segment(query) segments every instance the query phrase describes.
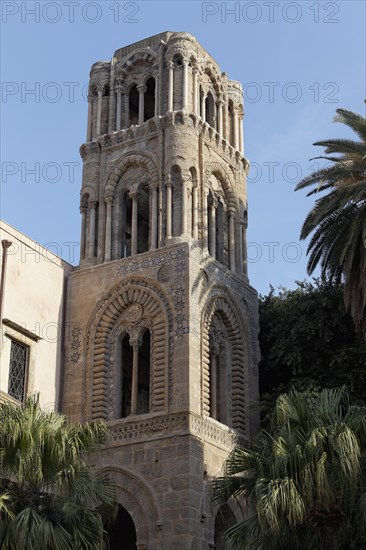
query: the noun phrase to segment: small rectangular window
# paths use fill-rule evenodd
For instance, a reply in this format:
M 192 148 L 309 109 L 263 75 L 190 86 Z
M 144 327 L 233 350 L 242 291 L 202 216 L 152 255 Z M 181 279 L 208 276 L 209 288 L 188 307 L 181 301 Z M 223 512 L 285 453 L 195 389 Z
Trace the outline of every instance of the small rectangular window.
M 8 394 L 19 401 L 23 401 L 25 396 L 27 370 L 28 354 L 28 347 L 21 344 L 14 340 L 11 340 L 10 360 L 9 371 Z

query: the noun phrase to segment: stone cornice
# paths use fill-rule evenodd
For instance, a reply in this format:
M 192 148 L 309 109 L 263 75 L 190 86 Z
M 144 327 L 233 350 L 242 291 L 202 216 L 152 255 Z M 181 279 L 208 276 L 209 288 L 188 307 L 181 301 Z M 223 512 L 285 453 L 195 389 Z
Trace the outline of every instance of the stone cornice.
M 209 417 L 203 417 L 194 413 L 180 412 L 178 413 L 134 416 L 108 422 L 107 423 L 111 436 L 111 446 L 119 446 L 135 442 L 141 440 L 146 441 L 169 437 L 188 435 L 194 436 L 201 440 L 217 445 L 221 448 L 232 449 L 236 444 L 244 445 L 246 441 L 244 437 L 236 431 L 224 425 Z

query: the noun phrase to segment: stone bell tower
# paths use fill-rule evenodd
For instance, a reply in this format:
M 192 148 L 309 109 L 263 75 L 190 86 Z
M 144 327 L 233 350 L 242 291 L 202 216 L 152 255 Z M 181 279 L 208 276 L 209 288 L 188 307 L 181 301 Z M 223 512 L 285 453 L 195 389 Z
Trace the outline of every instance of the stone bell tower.
M 239 517 L 239 511 L 228 506 L 218 514 L 209 496 L 209 478 L 219 474 L 227 455 L 239 439 L 248 440 L 257 428 L 257 416 L 252 407 L 258 397 L 257 380 L 257 294 L 248 284 L 246 257 L 246 234 L 247 222 L 246 177 L 248 163 L 244 156 L 242 128 L 243 104 L 241 84 L 230 80 L 193 36 L 186 33 L 165 32 L 117 50 L 110 61 L 94 63 L 90 75 L 87 138 L 80 151 L 84 163 L 80 207 L 82 217 L 80 265 L 68 279 L 67 324 L 64 409 L 75 421 L 106 420 L 111 432 L 111 443 L 93 458 L 98 468 L 111 473 L 118 486 L 119 516 L 110 533 L 110 549 L 181 550 L 223 548 L 222 532 Z

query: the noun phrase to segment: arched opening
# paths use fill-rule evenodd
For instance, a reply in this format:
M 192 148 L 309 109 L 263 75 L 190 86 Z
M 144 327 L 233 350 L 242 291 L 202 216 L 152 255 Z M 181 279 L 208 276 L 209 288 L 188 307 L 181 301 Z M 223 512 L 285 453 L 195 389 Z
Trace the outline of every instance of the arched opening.
M 144 121 L 154 117 L 155 113 L 155 79 L 152 77 L 147 80 L 146 85 L 146 91 L 144 95 Z
M 132 125 L 137 125 L 139 120 L 139 94 L 136 83 L 130 88 L 129 95 L 129 126 Z
M 229 99 L 228 107 L 229 121 L 228 119 L 229 127 L 229 141 L 232 146 L 234 146 L 234 108 L 233 101 Z
M 191 207 L 188 213 L 189 215 L 188 225 L 191 229 L 190 233 L 193 238 L 196 238 L 197 234 L 198 218 L 198 200 L 197 177 L 197 172 L 195 167 L 191 167 L 189 170 L 191 178 Z
M 220 262 L 224 264 L 225 244 L 225 215 L 224 206 L 221 200 L 219 200 L 218 205 L 216 211 L 216 259 Z
M 180 236 L 182 232 L 182 184 L 180 168 L 177 166 L 173 166 L 171 172 L 172 194 L 172 236 Z
M 132 518 L 126 509 L 119 505 L 117 517 L 114 523 L 107 530 L 109 535 L 107 545 L 107 549 L 112 550 L 136 550 L 136 544 L 137 540 L 136 533 L 136 529 Z
M 140 186 L 138 192 L 137 223 L 138 230 L 137 231 L 137 253 L 146 252 L 149 248 L 149 238 L 150 216 L 149 189 L 149 187 L 147 183 Z
M 131 252 L 132 220 L 132 203 L 131 198 L 129 192 L 125 192 L 123 196 L 122 203 L 122 233 L 121 237 L 122 245 L 122 258 L 125 258 L 131 256 Z
M 181 55 L 177 54 L 173 59 L 174 71 L 174 85 L 173 104 L 174 102 L 173 109 L 175 111 L 183 109 L 183 59 Z
M 216 129 L 216 107 L 214 98 L 211 92 L 209 92 L 206 99 L 206 120 L 209 124 L 209 125 L 215 129 Z
M 138 391 L 137 414 L 144 414 L 149 413 L 150 407 L 150 364 L 151 342 L 150 331 L 146 330 L 143 335 L 142 343 L 139 349 L 138 368 Z
M 122 366 L 121 395 L 121 418 L 125 418 L 132 414 L 147 414 L 150 410 L 150 379 L 151 345 L 151 337 L 149 329 L 145 329 L 138 340 L 134 347 L 131 346 L 131 336 L 127 333 L 122 337 L 120 354 Z M 136 384 L 135 388 L 136 401 L 134 404 L 134 384 Z
M 133 354 L 132 348 L 130 347 L 129 340 L 129 336 L 127 333 L 123 338 L 121 342 L 122 375 L 122 405 L 121 418 L 125 418 L 131 414 L 131 402 L 132 380 Z
M 208 243 L 208 248 L 209 254 L 213 257 L 215 257 L 216 251 L 216 242 L 215 244 L 216 236 L 216 211 L 214 203 L 214 197 L 212 192 L 210 189 L 207 199 L 207 221 Z
M 214 536 L 215 550 L 226 550 L 227 546 L 225 539 L 225 533 L 229 528 L 237 523 L 235 516 L 227 503 L 221 506 L 216 515 L 215 520 Z
M 213 418 L 224 424 L 229 424 L 231 400 L 229 397 L 231 394 L 230 363 L 230 355 L 229 338 L 223 320 L 217 311 L 212 320 L 209 335 L 209 369 L 210 391 L 210 400 L 209 415 Z
M 204 93 L 201 86 L 200 85 L 199 92 L 199 113 L 201 118 L 203 119 L 205 115 L 202 108 L 203 104 L 203 101 Z

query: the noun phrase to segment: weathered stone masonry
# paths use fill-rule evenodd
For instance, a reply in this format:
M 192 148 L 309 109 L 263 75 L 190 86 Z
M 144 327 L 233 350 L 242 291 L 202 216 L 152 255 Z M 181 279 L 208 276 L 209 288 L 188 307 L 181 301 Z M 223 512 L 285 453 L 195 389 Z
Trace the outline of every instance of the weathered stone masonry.
M 88 421 L 101 418 L 109 423 L 113 443 L 94 457 L 98 468 L 111 472 L 117 483 L 122 518 L 130 518 L 112 535 L 111 548 L 196 549 L 222 548 L 220 536 L 223 526 L 239 515 L 236 509 L 228 509 L 218 517 L 210 501 L 207 481 L 220 472 L 225 459 L 238 438 L 249 439 L 257 427 L 257 417 L 251 407 L 257 398 L 257 295 L 248 282 L 246 260 L 246 233 L 247 221 L 246 174 L 249 165 L 244 156 L 242 128 L 243 109 L 241 84 L 230 79 L 190 34 L 165 32 L 116 51 L 111 62 L 98 62 L 92 66 L 90 77 L 87 140 L 80 149 L 84 165 L 80 207 L 82 219 L 80 265 L 68 279 L 67 326 L 71 326 L 66 344 L 64 410 L 75 420 Z

